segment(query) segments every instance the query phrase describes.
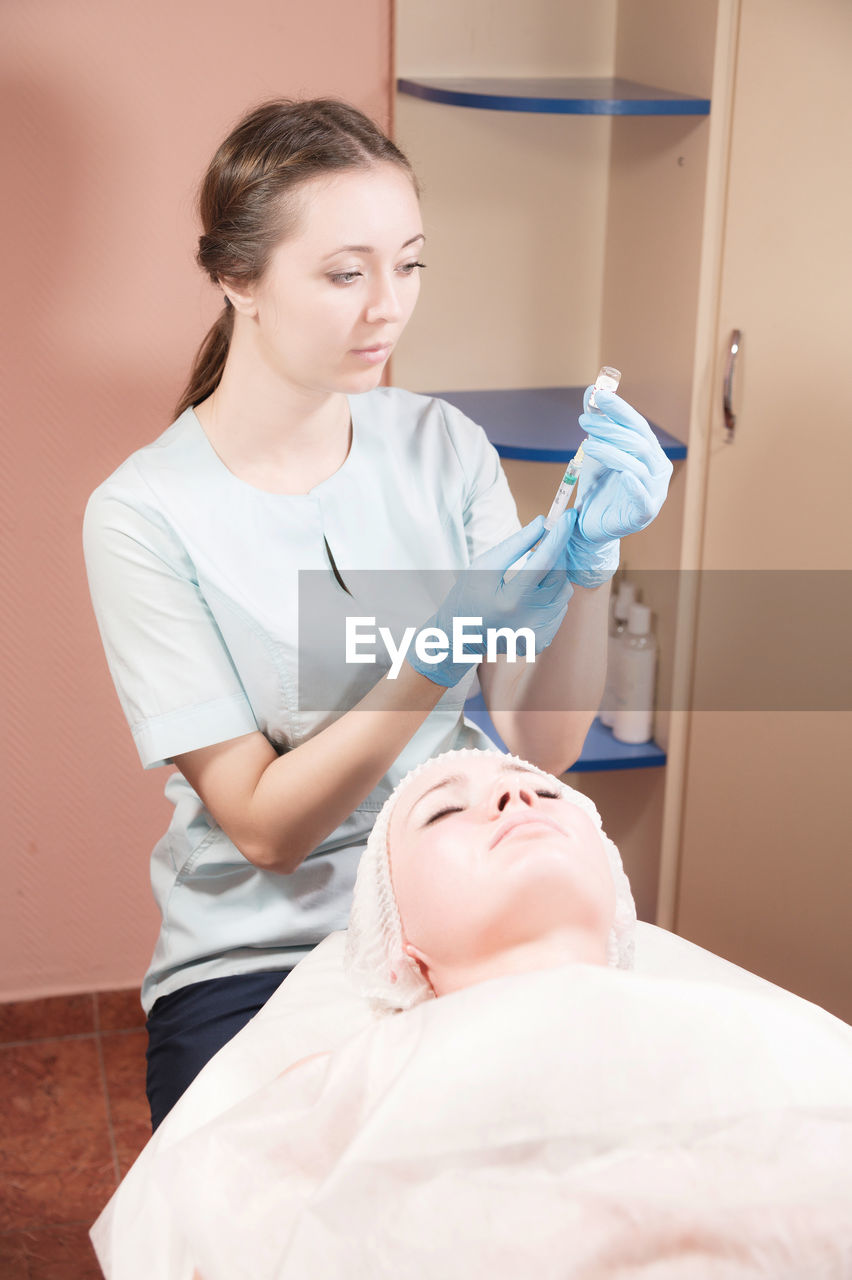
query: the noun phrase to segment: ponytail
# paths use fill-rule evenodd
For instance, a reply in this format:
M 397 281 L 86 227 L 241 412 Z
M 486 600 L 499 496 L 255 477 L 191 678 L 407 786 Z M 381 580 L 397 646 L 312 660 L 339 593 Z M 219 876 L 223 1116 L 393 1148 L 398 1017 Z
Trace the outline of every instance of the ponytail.
M 196 355 L 188 381 L 174 411 L 174 418 L 179 417 L 186 409 L 199 403 L 210 395 L 220 382 L 230 345 L 234 319 L 234 308 L 226 298 L 224 307 L 202 343 Z

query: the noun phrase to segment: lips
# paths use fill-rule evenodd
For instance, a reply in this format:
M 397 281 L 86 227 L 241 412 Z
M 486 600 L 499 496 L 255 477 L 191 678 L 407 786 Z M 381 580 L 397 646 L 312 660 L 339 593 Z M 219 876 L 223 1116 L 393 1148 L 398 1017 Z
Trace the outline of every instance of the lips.
M 538 814 L 532 815 L 516 815 L 506 820 L 500 824 L 488 847 L 493 848 L 506 836 L 518 827 L 534 825 L 549 827 L 564 837 L 567 833 L 555 821 L 543 815 Z
M 388 342 L 383 344 L 375 344 L 369 347 L 352 349 L 352 354 L 359 357 L 369 360 L 379 360 L 387 357 L 390 353 L 392 348 L 392 344 Z

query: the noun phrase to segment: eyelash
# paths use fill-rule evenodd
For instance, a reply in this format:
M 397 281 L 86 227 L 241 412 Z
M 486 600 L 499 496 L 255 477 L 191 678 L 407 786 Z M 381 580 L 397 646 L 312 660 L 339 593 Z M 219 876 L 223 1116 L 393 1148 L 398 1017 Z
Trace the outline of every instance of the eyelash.
M 449 814 L 462 811 L 461 807 L 448 807 L 441 810 L 430 816 L 425 825 L 430 825 Z
M 429 825 L 452 813 L 463 811 L 461 806 L 448 806 L 429 817 L 424 825 Z M 535 793 L 541 798 L 559 799 L 558 794 L 550 791 L 539 790 Z
M 329 276 L 330 281 L 334 284 L 339 286 L 346 287 L 352 285 L 356 279 L 364 274 L 360 271 L 349 271 L 347 272 L 334 273 Z M 415 268 L 425 269 L 426 264 L 420 261 L 412 261 L 414 262 L 404 263 L 398 269 L 406 276 L 413 276 Z

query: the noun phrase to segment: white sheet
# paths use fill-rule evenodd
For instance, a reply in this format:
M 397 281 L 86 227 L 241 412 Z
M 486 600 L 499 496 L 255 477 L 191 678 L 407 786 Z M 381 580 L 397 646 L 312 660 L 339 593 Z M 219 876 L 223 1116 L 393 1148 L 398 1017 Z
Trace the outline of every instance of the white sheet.
M 91 1233 L 109 1280 L 190 1280 L 196 1263 L 207 1280 L 273 1277 L 417 1277 L 555 1275 L 580 1274 L 638 1276 L 636 1248 L 657 1259 L 645 1276 L 786 1274 L 776 1256 L 771 1271 L 738 1270 L 744 1241 L 765 1234 L 765 1258 L 806 1217 L 811 1240 L 792 1241 L 814 1275 L 845 1275 L 825 1250 L 838 1250 L 852 1200 L 852 1030 L 831 1015 L 652 925 L 639 925 L 636 975 L 579 966 L 532 977 L 490 983 L 378 1023 L 350 990 L 340 967 L 343 934 L 332 935 L 297 969 L 257 1018 L 208 1065 L 138 1159 Z M 278 1075 L 300 1059 L 334 1050 L 296 1068 L 280 1081 Z M 696 1272 L 683 1248 L 705 1249 Z M 693 1206 L 689 1224 L 672 1206 Z

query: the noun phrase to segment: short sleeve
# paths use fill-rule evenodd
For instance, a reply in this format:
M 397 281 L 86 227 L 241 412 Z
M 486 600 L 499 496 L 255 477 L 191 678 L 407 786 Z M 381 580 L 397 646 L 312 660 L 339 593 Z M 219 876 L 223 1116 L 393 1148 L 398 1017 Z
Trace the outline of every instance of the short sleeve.
M 198 585 L 192 561 L 173 532 L 156 512 L 139 510 L 123 498 L 111 495 L 102 487 L 89 498 L 83 525 L 83 547 L 92 601 L 110 672 L 143 765 L 149 768 L 169 762 L 175 755 L 256 731 L 257 722 L 221 634 Z
M 472 560 L 521 528 L 515 502 L 496 450 L 481 427 L 448 402 L 440 401 L 446 425 L 465 478 L 463 515 L 468 552 Z

